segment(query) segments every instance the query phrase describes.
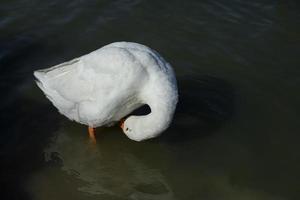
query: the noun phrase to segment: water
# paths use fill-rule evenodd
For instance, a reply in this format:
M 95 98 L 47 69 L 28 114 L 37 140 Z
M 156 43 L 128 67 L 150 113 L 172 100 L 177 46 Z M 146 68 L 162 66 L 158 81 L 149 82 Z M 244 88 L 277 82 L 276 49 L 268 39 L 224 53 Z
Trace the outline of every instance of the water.
M 300 78 L 299 57 L 300 32 L 299 3 L 295 1 L 254 1 L 248 2 L 237 0 L 229 1 L 147 1 L 143 0 L 93 1 L 65 1 L 5 0 L 0 2 L 0 63 L 1 115 L 0 164 L 1 199 L 174 199 L 300 199 L 300 176 L 299 119 L 300 97 L 299 92 Z M 115 41 L 132 41 L 148 45 L 162 54 L 175 68 L 179 86 L 180 100 L 173 125 L 160 137 L 146 142 L 138 143 L 128 140 L 118 127 L 97 129 L 97 146 L 89 144 L 86 127 L 69 121 L 58 113 L 33 82 L 32 70 L 54 65 L 84 54 Z

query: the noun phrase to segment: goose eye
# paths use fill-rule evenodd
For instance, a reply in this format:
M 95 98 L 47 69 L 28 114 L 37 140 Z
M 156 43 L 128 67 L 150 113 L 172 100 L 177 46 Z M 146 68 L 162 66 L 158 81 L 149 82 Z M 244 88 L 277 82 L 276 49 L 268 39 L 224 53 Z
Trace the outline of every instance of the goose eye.
M 126 128 L 126 131 L 128 131 L 128 128 Z

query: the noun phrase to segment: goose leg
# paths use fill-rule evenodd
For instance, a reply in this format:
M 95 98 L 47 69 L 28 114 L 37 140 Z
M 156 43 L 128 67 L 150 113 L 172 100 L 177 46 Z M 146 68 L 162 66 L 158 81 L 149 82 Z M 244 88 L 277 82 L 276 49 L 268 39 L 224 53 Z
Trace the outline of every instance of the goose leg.
M 89 135 L 90 138 L 93 143 L 96 143 L 95 132 L 95 128 L 91 127 L 88 127 L 88 131 Z
M 124 126 L 125 118 L 123 118 L 121 119 L 119 124 L 122 130 L 123 130 Z

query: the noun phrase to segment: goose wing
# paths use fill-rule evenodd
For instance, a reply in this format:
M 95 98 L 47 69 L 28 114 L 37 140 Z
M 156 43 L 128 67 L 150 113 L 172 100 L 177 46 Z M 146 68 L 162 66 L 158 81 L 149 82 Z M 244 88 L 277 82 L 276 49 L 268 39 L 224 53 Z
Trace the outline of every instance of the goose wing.
M 116 112 L 120 112 L 121 107 L 123 109 L 121 115 L 128 111 L 123 108 L 126 103 L 130 102 L 141 86 L 145 79 L 146 72 L 134 55 L 125 49 L 119 48 L 103 48 L 86 55 L 68 62 L 43 70 L 39 70 L 34 73 L 38 80 L 38 85 L 61 113 L 65 115 L 70 119 L 78 121 L 78 122 L 95 126 L 102 125 L 112 120 L 116 120 Z

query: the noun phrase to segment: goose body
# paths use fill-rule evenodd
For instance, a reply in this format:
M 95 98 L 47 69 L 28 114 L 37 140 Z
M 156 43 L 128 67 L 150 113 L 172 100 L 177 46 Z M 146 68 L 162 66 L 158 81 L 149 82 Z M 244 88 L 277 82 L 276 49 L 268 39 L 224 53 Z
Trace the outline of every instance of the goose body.
M 90 127 L 96 127 L 110 125 L 120 120 L 142 105 L 147 104 L 151 107 L 151 113 L 143 116 L 130 116 L 126 118 L 122 127 L 125 134 L 131 139 L 139 141 L 155 137 L 164 131 L 169 125 L 173 117 L 178 99 L 177 85 L 175 76 L 171 65 L 164 60 L 157 52 L 143 45 L 129 42 L 117 42 L 105 46 L 88 54 L 56 66 L 45 69 L 35 71 L 34 76 L 39 87 L 58 110 L 62 114 L 70 119 Z

